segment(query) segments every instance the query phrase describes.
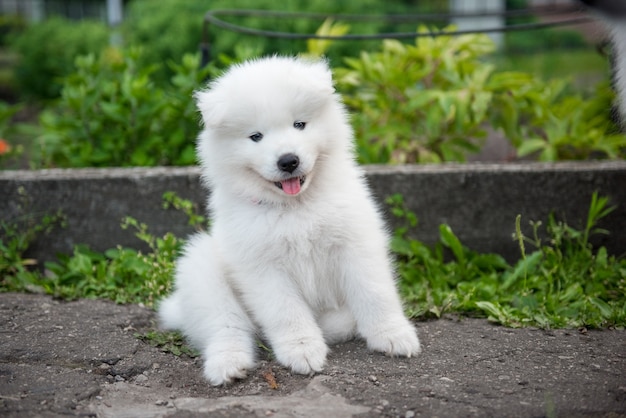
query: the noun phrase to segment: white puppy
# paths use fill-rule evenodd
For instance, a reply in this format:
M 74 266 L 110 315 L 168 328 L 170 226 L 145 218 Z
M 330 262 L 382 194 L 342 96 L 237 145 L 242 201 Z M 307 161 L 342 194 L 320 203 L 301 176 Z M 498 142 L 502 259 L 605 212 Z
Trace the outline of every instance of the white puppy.
M 354 161 L 352 135 L 345 110 L 333 88 L 331 73 L 325 62 L 279 57 L 272 57 L 248 62 L 233 67 L 195 96 L 205 125 L 197 146 L 204 178 L 210 190 L 211 231 L 192 237 L 177 265 L 174 293 L 160 304 L 159 315 L 165 328 L 178 329 L 204 354 L 204 375 L 212 385 L 220 385 L 245 376 L 247 370 L 255 367 L 256 333 L 268 341 L 278 361 L 296 373 L 309 374 L 323 369 L 328 351 L 327 344 L 346 340 L 358 335 L 366 339 L 369 348 L 394 356 L 410 356 L 420 351 L 420 345 L 414 328 L 404 315 L 394 281 L 385 228 L 365 183 L 362 172 Z

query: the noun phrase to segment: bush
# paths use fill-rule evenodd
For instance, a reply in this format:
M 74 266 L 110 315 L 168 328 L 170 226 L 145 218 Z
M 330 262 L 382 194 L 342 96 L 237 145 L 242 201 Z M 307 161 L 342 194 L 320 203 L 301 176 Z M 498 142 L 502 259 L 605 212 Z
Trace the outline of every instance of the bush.
M 65 79 L 61 97 L 53 107 L 42 114 L 41 121 L 43 133 L 40 138 L 44 164 L 75 167 L 90 166 L 128 166 L 189 165 L 195 161 L 194 145 L 199 126 L 194 104 L 191 98 L 192 92 L 208 74 L 208 69 L 200 69 L 198 55 L 185 55 L 181 64 L 170 64 L 174 74 L 168 85 L 163 88 L 157 86 L 152 77 L 158 66 L 142 67 L 138 64 L 140 53 L 136 48 L 126 51 L 108 49 L 98 58 L 92 54 L 76 58 L 76 72 Z
M 567 93 L 568 83 L 561 81 L 554 81 L 550 83 L 536 83 L 528 89 L 519 89 L 499 96 L 493 105 L 492 123 L 503 128 L 509 139 L 516 148 L 519 156 L 533 156 L 543 161 L 603 159 L 608 158 L 613 159 L 626 157 L 626 136 L 620 132 L 610 117 L 609 109 L 615 96 L 607 83 L 601 84 L 593 96 L 586 98 L 579 94 Z
M 363 163 L 393 162 L 397 163 L 434 162 L 449 160 L 462 160 L 467 152 L 479 150 L 479 138 L 485 136 L 484 124 L 494 93 L 486 86 L 494 67 L 478 60 L 495 49 L 493 42 L 485 34 L 449 37 L 419 37 L 413 46 L 390 40 L 384 41 L 380 52 L 361 52 L 359 59 L 346 59 L 347 68 L 337 69 L 338 84 L 343 91 L 346 103 L 354 110 L 353 122 L 358 140 L 360 159 Z M 420 32 L 424 33 L 428 30 L 421 27 Z
M 626 136 L 619 134 L 608 116 L 612 94 L 606 84 L 590 99 L 569 92 L 567 80 L 544 82 L 531 74 L 519 72 L 498 72 L 488 61 L 489 54 L 496 49 L 487 35 L 465 35 L 461 36 L 418 37 L 413 45 L 390 40 L 384 41 L 379 52 L 362 52 L 359 58 L 346 58 L 346 67 L 336 69 L 337 83 L 352 110 L 360 161 L 364 163 L 398 163 L 464 161 L 468 154 L 478 150 L 488 127 L 503 131 L 521 156 L 533 154 L 544 161 L 597 158 L 620 158 L 626 155 Z M 421 27 L 420 32 L 424 33 L 428 30 Z
M 70 74 L 74 69 L 74 61 L 76 56 L 92 52 L 99 52 L 108 42 L 109 32 L 107 27 L 101 23 L 90 21 L 75 22 L 57 17 L 32 25 L 12 39 L 11 45 L 19 55 L 19 61 L 15 71 L 15 78 L 22 93 L 28 96 L 33 96 L 37 98 L 50 98 L 57 97 L 61 89 L 62 78 Z
M 210 2 L 203 0 L 161 0 L 156 8 L 152 0 L 135 0 L 129 3 L 124 28 L 126 42 L 131 45 L 142 45 L 146 47 L 146 53 L 143 57 L 144 63 L 154 63 L 168 60 L 179 61 L 184 54 L 197 52 L 202 38 L 202 26 L 205 13 L 210 10 L 235 9 L 275 10 L 297 12 L 342 13 L 361 13 L 365 10 L 369 13 L 382 15 L 390 8 L 407 9 L 398 1 L 393 1 L 389 4 L 380 3 L 376 0 L 363 0 L 359 2 L 340 2 L 329 0 L 289 1 L 278 6 L 274 0 L 239 0 L 234 7 L 232 0 L 217 0 Z M 216 59 L 220 54 L 246 56 L 278 53 L 292 54 L 305 49 L 305 41 L 280 39 L 246 35 L 214 27 L 210 30 L 211 50 L 211 58 Z M 295 18 L 274 19 L 255 17 L 232 17 L 222 16 L 224 20 L 250 28 L 299 33 L 313 33 L 321 24 L 323 20 Z M 334 43 L 328 54 L 338 63 L 343 55 L 352 55 L 363 47 L 363 43 L 345 42 Z M 382 24 L 369 22 L 351 25 L 356 33 L 376 33 Z M 157 76 L 167 78 L 169 69 L 164 66 Z
M 10 37 L 23 31 L 27 26 L 25 21 L 22 17 L 14 15 L 0 15 L 0 46 L 6 46 Z

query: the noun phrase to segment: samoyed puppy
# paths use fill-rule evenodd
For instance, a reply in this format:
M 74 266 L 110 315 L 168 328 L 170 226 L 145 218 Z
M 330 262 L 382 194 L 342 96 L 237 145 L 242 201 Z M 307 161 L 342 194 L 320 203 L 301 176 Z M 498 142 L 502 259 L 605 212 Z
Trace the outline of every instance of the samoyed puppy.
M 277 361 L 295 373 L 309 374 L 323 370 L 330 345 L 359 336 L 365 339 L 369 348 L 393 356 L 412 356 L 421 350 L 415 328 L 406 317 L 396 288 L 385 227 L 364 180 L 363 173 L 354 161 L 352 133 L 344 106 L 334 90 L 330 70 L 325 62 L 274 56 L 236 65 L 195 95 L 204 126 L 197 142 L 204 180 L 211 191 L 209 205 L 212 224 L 210 232 L 197 234 L 191 238 L 177 263 L 173 293 L 160 303 L 159 314 L 162 325 L 169 329 L 178 329 L 203 354 L 205 378 L 215 386 L 246 376 L 246 371 L 255 367 L 256 337 L 264 339 L 271 347 Z

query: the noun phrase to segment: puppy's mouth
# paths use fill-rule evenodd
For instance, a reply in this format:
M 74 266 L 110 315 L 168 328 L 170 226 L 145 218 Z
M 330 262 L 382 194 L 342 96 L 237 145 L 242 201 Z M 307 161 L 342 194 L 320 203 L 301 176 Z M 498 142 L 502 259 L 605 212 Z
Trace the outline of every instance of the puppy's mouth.
M 275 182 L 274 181 L 275 186 L 282 190 L 289 195 L 295 195 L 299 193 L 303 184 L 304 184 L 306 180 L 306 176 L 298 176 Z

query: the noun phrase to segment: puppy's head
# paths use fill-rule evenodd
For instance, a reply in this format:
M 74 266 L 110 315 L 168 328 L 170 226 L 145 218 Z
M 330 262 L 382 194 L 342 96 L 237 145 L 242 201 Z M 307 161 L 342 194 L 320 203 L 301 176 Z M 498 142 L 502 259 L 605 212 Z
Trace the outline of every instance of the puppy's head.
M 330 69 L 325 62 L 275 56 L 251 61 L 235 66 L 195 95 L 204 125 L 198 144 L 199 157 L 205 169 L 205 176 L 212 187 L 228 187 L 230 191 L 255 199 L 279 201 L 303 195 L 313 182 L 325 159 L 334 153 L 347 151 L 351 146 L 351 134 L 343 107 L 334 91 Z

